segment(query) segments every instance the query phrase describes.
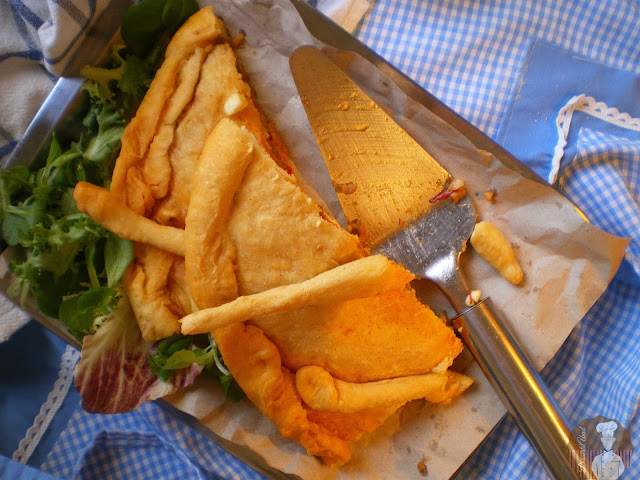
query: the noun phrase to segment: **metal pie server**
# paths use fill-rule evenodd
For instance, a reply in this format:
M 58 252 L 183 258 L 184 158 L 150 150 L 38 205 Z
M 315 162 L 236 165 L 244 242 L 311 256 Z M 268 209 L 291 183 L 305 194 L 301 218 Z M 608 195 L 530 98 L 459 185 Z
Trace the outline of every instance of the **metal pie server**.
M 456 203 L 450 200 L 437 201 L 432 206 L 424 201 L 443 189 L 449 175 L 423 150 L 417 151 L 415 142 L 334 64 L 319 50 L 313 47 L 301 47 L 290 56 L 290 67 L 310 123 L 347 218 L 374 230 L 370 240 L 374 250 L 402 264 L 418 278 L 427 278 L 438 285 L 459 315 L 453 321 L 454 326 L 523 433 L 536 451 L 552 478 L 565 479 L 584 478 L 576 471 L 578 446 L 557 403 L 509 330 L 496 312 L 489 298 L 470 308 L 464 303 L 469 289 L 459 267 L 458 259 L 475 225 L 476 213 L 468 195 Z M 402 195 L 395 195 L 394 188 L 403 191 Z M 364 206 L 363 199 L 374 203 Z M 426 177 L 418 178 L 426 170 Z M 382 214 L 382 222 L 376 219 Z

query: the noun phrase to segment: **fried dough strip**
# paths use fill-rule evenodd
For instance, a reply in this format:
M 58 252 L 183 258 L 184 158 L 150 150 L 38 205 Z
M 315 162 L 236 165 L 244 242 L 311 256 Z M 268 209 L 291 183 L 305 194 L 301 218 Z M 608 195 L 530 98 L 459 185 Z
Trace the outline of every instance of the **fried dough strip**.
M 236 65 L 237 59 L 231 47 L 227 43 L 215 46 L 203 63 L 198 84 L 193 95 L 193 100 L 175 127 L 173 147 L 170 152 L 169 158 L 172 174 L 171 187 L 167 195 L 157 203 L 153 214 L 157 222 L 183 228 L 192 192 L 193 178 L 206 140 L 213 129 L 226 115 L 224 106 L 229 97 L 239 95 L 247 99 L 251 96 L 249 87 L 242 79 Z
M 111 191 L 123 201 L 126 201 L 127 187 L 127 177 L 129 168 L 140 163 L 145 156 L 158 129 L 166 103 L 174 90 L 179 71 L 184 63 L 197 48 L 209 45 L 220 39 L 228 38 L 225 25 L 214 14 L 210 7 L 205 7 L 190 17 L 174 35 L 165 52 L 165 59 L 155 76 L 135 116 L 126 128 L 122 138 L 122 147 L 112 175 Z
M 193 97 L 200 74 L 201 68 L 209 48 L 196 48 L 195 52 L 184 64 L 178 75 L 177 87 L 167 102 L 161 125 L 151 144 L 142 166 L 142 176 L 144 183 L 148 185 L 154 198 L 158 199 L 163 197 L 168 193 L 171 176 L 171 167 L 169 159 L 169 151 L 173 142 L 175 125 L 180 115 Z
M 241 296 L 234 300 L 216 307 L 201 310 L 181 319 L 183 334 L 193 334 L 209 332 L 217 328 L 263 315 L 301 308 L 308 305 L 331 304 L 355 298 L 369 297 L 385 292 L 404 288 L 414 277 L 406 270 L 382 255 L 375 255 L 355 260 L 322 273 L 308 280 L 295 284 L 278 287 L 252 295 Z
M 487 221 L 482 221 L 477 223 L 471 236 L 470 241 L 475 251 L 508 281 L 513 284 L 516 285 L 522 282 L 524 274 L 511 245 L 500 230 L 493 224 Z
M 394 412 L 395 408 L 374 409 L 347 415 L 328 412 L 313 412 L 308 410 L 301 400 L 294 385 L 295 378 L 291 372 L 282 366 L 278 350 L 264 335 L 260 329 L 240 322 L 214 331 L 213 336 L 230 371 L 248 397 L 262 413 L 274 422 L 282 435 L 293 440 L 303 446 L 309 455 L 319 456 L 329 465 L 340 465 L 349 460 L 351 454 L 348 443 L 357 440 L 363 433 L 372 431 L 381 424 Z
M 194 177 L 193 189 L 185 223 L 185 260 L 187 284 L 192 298 L 200 308 L 204 306 L 212 307 L 235 299 L 239 295 L 235 272 L 236 250 L 226 230 L 227 222 L 234 195 L 240 184 L 245 170 L 252 160 L 254 145 L 248 135 L 229 119 L 222 119 L 206 140 Z
M 101 187 L 85 182 L 79 182 L 74 189 L 74 199 L 80 211 L 88 215 L 95 221 L 120 237 L 154 246 L 160 249 L 184 257 L 184 231 L 173 227 L 160 225 L 151 220 L 136 213 L 109 191 Z
M 350 413 L 357 412 L 367 408 L 384 407 L 398 407 L 412 400 L 423 398 L 432 403 L 448 403 L 459 395 L 473 383 L 472 379 L 456 372 L 432 373 L 387 379 L 374 382 L 360 383 L 345 382 L 335 378 L 323 368 L 316 366 L 308 366 L 300 369 L 296 372 L 296 387 L 303 401 L 313 409 L 323 411 Z
M 168 281 L 175 264 L 179 263 L 181 259 L 166 251 L 145 244 L 135 243 L 135 250 L 136 262 L 130 265 L 123 278 L 123 286 L 132 306 L 144 340 L 153 341 L 179 333 L 180 326 L 179 319 L 191 310 L 184 311 L 182 305 L 176 306 L 172 300 L 172 293 L 167 287 Z

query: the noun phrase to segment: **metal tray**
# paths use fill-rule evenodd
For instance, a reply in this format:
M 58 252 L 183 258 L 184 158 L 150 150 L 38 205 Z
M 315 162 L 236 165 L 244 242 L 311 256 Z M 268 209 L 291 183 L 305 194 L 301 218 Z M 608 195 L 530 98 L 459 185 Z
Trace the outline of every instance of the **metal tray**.
M 85 39 L 35 116 L 12 154 L 0 167 L 4 168 L 16 164 L 29 164 L 46 153 L 53 132 L 67 132 L 75 122 L 74 113 L 80 102 L 83 79 L 78 76 L 79 69 L 84 65 L 97 63 L 108 51 L 108 47 L 119 35 L 118 31 L 122 14 L 133 2 L 129 0 L 112 0 L 108 9 L 88 33 Z M 421 104 L 465 136 L 477 148 L 491 153 L 506 166 L 527 178 L 545 184 L 544 180 L 483 133 L 349 33 L 319 12 L 303 0 L 290 0 L 300 15 L 311 34 L 324 43 L 335 48 L 356 53 L 370 62 L 397 85 L 408 97 Z M 162 400 L 156 400 L 157 404 L 180 420 L 214 441 L 224 449 L 267 477 L 274 479 L 291 479 L 299 477 L 285 474 L 270 467 L 256 454 L 216 435 L 194 418 Z M 68 343 L 79 349 L 80 343 L 67 330 L 61 322 L 43 315 L 33 301 L 27 304 L 25 309 L 34 319 Z M 5 274 L 0 276 L 0 290 L 6 292 L 11 282 Z M 0 264 L 0 275 L 2 269 L 8 266 Z

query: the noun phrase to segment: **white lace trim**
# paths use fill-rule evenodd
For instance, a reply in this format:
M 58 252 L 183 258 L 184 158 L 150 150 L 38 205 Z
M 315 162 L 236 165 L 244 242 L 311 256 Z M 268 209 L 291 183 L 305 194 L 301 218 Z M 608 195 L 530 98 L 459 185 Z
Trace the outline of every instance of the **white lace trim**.
M 39 443 L 42 437 L 46 431 L 51 421 L 59 409 L 71 385 L 73 378 L 74 368 L 81 354 L 73 347 L 67 346 L 61 358 L 59 373 L 52 390 L 49 394 L 45 402 L 41 407 L 39 414 L 35 417 L 33 425 L 28 430 L 24 438 L 20 441 L 18 449 L 13 453 L 12 458 L 14 461 L 25 464 L 28 460 Z
M 555 183 L 559 172 L 561 160 L 564 154 L 564 148 L 566 147 L 569 130 L 574 111 L 582 111 L 607 122 L 623 128 L 640 132 L 640 118 L 632 118 L 629 114 L 620 112 L 615 108 L 611 108 L 602 102 L 597 102 L 594 98 L 581 94 L 570 99 L 568 103 L 560 110 L 556 121 L 556 125 L 558 133 L 558 142 L 555 147 L 548 179 L 549 184 Z

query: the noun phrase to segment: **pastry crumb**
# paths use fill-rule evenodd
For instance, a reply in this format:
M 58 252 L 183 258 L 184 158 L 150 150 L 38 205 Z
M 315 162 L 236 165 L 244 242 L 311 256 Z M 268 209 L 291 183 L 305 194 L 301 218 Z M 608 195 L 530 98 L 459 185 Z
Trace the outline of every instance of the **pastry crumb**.
M 426 476 L 428 475 L 428 471 L 426 466 L 424 460 L 420 460 L 417 465 L 418 470 L 422 476 Z
M 333 186 L 337 193 L 342 193 L 346 195 L 354 194 L 357 188 L 357 184 L 354 182 L 340 183 L 333 181 Z
M 355 219 L 348 223 L 347 227 L 347 231 L 352 234 L 358 236 L 360 240 L 363 244 L 367 244 L 370 238 L 368 233 L 363 223 L 359 219 Z
M 242 31 L 236 35 L 236 37 L 232 40 L 231 44 L 232 48 L 237 49 L 241 46 L 245 39 L 245 35 Z
M 447 189 L 438 194 L 429 200 L 429 203 L 434 203 L 445 199 L 450 198 L 456 203 L 467 195 L 467 192 L 463 181 L 459 179 L 455 178 L 450 183 Z
M 488 190 L 483 193 L 483 194 L 486 200 L 490 202 L 494 202 L 495 201 L 496 193 L 494 190 Z
M 247 107 L 249 103 L 246 97 L 238 92 L 233 92 L 227 99 L 224 104 L 224 113 L 228 116 L 234 115 L 242 110 Z
M 491 163 L 492 159 L 492 154 L 488 152 L 483 150 L 479 150 L 480 155 L 481 159 L 482 162 L 485 167 L 489 167 Z
M 518 262 L 513 248 L 499 229 L 493 224 L 487 221 L 482 221 L 477 223 L 470 238 L 471 244 L 477 253 L 504 277 L 508 281 L 516 286 L 521 283 L 524 275 L 521 267 Z

